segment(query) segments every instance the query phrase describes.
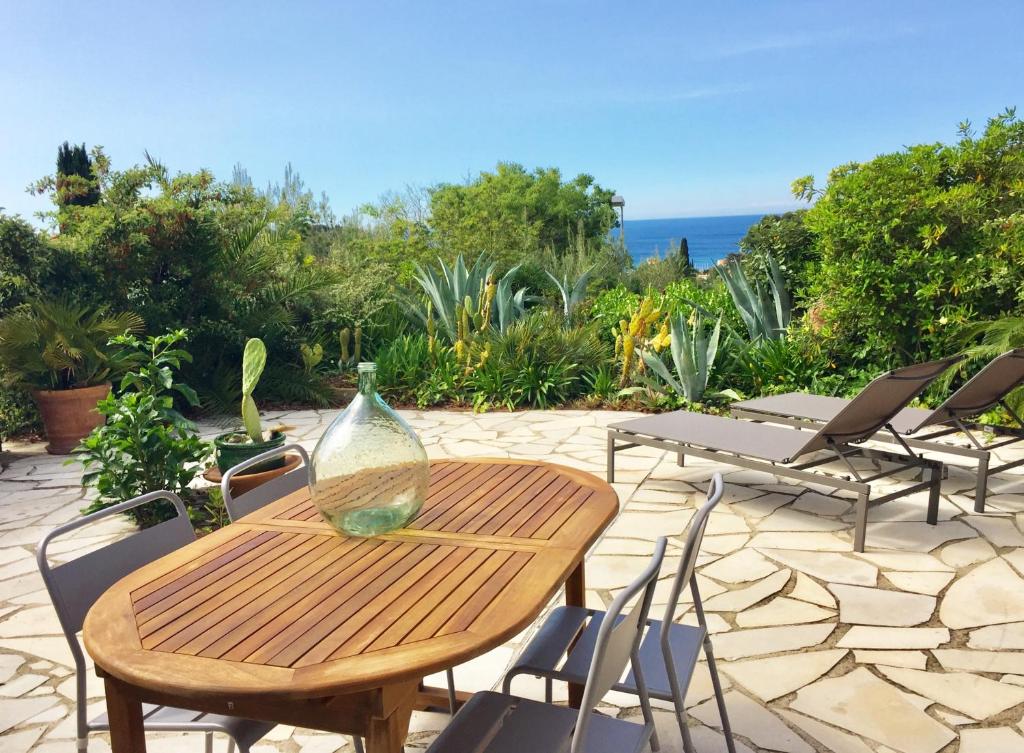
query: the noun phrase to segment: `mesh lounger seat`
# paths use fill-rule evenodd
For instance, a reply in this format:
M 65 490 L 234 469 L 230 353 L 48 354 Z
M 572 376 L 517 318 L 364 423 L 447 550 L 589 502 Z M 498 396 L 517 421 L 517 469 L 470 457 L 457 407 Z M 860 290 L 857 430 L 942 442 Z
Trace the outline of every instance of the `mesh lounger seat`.
M 640 642 L 666 546 L 665 537 L 657 541 L 654 555 L 640 576 L 619 593 L 608 610 L 607 617 L 594 632 L 592 652 L 587 665 L 582 703 L 577 709 L 521 698 L 506 693 L 480 692 L 470 698 L 428 749 L 428 753 L 638 753 L 650 744 L 652 750 L 658 750 L 658 742 L 640 660 Z M 597 715 L 594 710 L 598 703 L 618 681 L 628 662 L 635 673 L 643 723 Z
M 721 474 L 715 474 L 709 487 L 706 501 L 691 521 L 686 542 L 662 619 L 648 619 L 646 632 L 639 650 L 639 660 L 650 697 L 673 703 L 686 753 L 695 753 L 687 721 L 684 700 L 702 650 L 705 654 L 729 753 L 736 753 L 694 569 L 709 516 L 722 497 L 723 483 Z M 606 616 L 604 612 L 577 607 L 559 607 L 548 618 L 506 675 L 503 688 L 508 694 L 513 677 L 526 674 L 545 678 L 546 699 L 551 702 L 552 680 L 583 683 L 592 659 L 597 634 Z M 691 591 L 697 625 L 686 625 L 675 622 L 680 594 L 688 584 Z M 635 674 L 631 672 L 612 689 L 637 695 L 638 691 Z
M 607 467 L 608 482 L 614 481 L 614 453 L 640 445 L 649 446 L 676 452 L 680 466 L 689 455 L 854 492 L 857 496 L 854 550 L 860 553 L 864 550 L 869 507 L 924 489 L 930 490 L 927 521 L 933 525 L 937 522 L 942 462 L 927 459 L 914 452 L 891 427 L 891 420 L 914 398 L 962 356 L 904 367 L 877 377 L 830 420 L 811 431 L 795 431 L 784 427 L 681 411 L 613 423 L 608 426 Z M 930 470 L 929 478 L 873 500 L 870 482 L 912 468 Z M 883 429 L 889 431 L 901 444 L 904 453 L 883 452 L 857 445 Z M 867 475 L 851 462 L 851 458 L 866 458 L 897 464 Z M 843 475 L 829 473 L 820 467 L 839 460 L 845 467 Z M 821 453 L 826 454 L 798 463 L 799 459 Z
M 969 458 L 977 463 L 974 511 L 984 512 L 989 475 L 1024 464 L 1024 459 L 991 467 L 992 451 L 1024 440 L 1024 423 L 1006 402 L 1008 394 L 1024 382 L 1024 349 L 1015 349 L 995 358 L 934 410 L 906 407 L 894 416 L 890 423 L 893 430 L 911 447 Z M 841 398 L 794 392 L 737 402 L 730 407 L 734 417 L 783 423 L 802 428 L 814 428 L 831 420 L 849 405 L 851 401 Z M 997 405 L 1001 405 L 1018 424 L 1018 428 L 989 426 L 971 421 Z M 958 446 L 936 440 L 956 433 L 967 435 L 970 445 Z M 895 437 L 888 433 L 878 433 L 871 438 L 894 443 Z M 975 432 L 985 432 L 995 435 L 997 439 L 986 443 Z

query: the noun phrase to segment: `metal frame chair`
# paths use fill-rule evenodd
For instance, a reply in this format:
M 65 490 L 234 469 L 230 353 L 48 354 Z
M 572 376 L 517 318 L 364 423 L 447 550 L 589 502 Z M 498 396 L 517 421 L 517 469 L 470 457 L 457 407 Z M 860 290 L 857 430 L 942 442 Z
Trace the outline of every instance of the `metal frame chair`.
M 716 473 L 710 482 L 706 501 L 694 516 L 662 620 L 646 619 L 647 630 L 639 649 L 639 659 L 651 698 L 673 702 L 686 753 L 694 753 L 694 747 L 686 721 L 685 696 L 697 664 L 701 648 L 705 653 L 729 753 L 735 753 L 733 738 L 694 569 L 710 513 L 721 499 L 724 487 L 721 475 Z M 508 693 L 513 678 L 523 673 L 545 678 L 546 697 L 550 703 L 553 679 L 577 683 L 594 650 L 596 628 L 607 619 L 605 613 L 590 609 L 564 607 L 554 611 L 505 677 L 503 688 Z M 698 624 L 694 626 L 679 624 L 674 621 L 681 590 L 689 583 Z M 632 672 L 624 681 L 613 686 L 616 691 L 639 694 L 640 685 Z M 563 656 L 567 657 L 562 667 L 558 666 Z
M 510 753 L 521 751 L 532 753 L 563 753 L 568 747 L 569 753 L 637 753 L 649 744 L 656 752 L 659 746 L 642 667 L 641 638 L 666 547 L 666 540 L 662 537 L 656 542 L 654 554 L 642 573 L 617 596 L 594 631 L 593 649 L 588 658 L 582 702 L 578 710 L 489 691 L 474 694 L 428 749 L 428 753 Z M 593 711 L 602 698 L 615 686 L 628 662 L 631 666 L 644 720 L 644 724 L 598 715 Z M 634 605 L 627 611 L 628 602 L 639 596 Z
M 77 750 L 86 752 L 89 732 L 109 730 L 106 713 L 91 721 L 87 719 L 86 668 L 85 656 L 78 635 L 90 606 L 114 583 L 139 568 L 195 540 L 196 536 L 181 498 L 170 492 L 157 490 L 56 527 L 41 538 L 36 551 L 37 564 L 73 656 L 76 673 Z M 72 531 L 160 499 L 170 501 L 177 513 L 175 517 L 69 561 L 51 566 L 47 558 L 47 548 L 56 539 Z M 149 731 L 204 732 L 206 753 L 212 752 L 213 734 L 219 732 L 230 736 L 229 751 L 236 745 L 241 753 L 247 753 L 250 747 L 273 728 L 274 724 L 171 707 L 143 704 L 144 728 Z
M 220 487 L 224 503 L 230 520 L 234 522 L 243 517 L 282 497 L 308 486 L 310 459 L 306 450 L 300 444 L 286 444 L 248 459 L 232 467 L 223 474 Z M 301 465 L 286 473 L 264 483 L 252 490 L 235 498 L 230 492 L 230 483 L 233 477 L 250 468 L 290 452 L 298 454 L 302 460 Z

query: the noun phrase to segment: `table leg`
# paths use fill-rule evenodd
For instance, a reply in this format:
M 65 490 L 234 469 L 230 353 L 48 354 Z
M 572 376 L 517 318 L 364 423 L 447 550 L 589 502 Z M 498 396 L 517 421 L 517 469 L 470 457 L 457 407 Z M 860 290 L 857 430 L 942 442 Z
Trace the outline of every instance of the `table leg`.
M 586 598 L 585 593 L 585 565 L 582 559 L 570 575 L 565 584 L 565 598 L 567 606 L 584 607 Z M 583 698 L 583 686 L 571 682 L 568 687 L 569 705 L 575 708 L 579 708 Z
M 371 718 L 365 737 L 365 753 L 402 753 L 408 732 L 411 716 L 416 700 L 416 693 L 412 692 L 396 706 L 386 718 Z
M 141 703 L 131 692 L 129 686 L 107 675 L 104 679 L 106 702 L 110 728 L 111 746 L 113 753 L 145 753 L 146 748 Z

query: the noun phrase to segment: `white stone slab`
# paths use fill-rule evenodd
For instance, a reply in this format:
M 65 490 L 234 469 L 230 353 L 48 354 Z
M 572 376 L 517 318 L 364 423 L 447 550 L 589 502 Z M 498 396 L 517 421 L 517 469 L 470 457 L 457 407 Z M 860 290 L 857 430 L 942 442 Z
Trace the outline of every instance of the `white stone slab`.
M 721 668 L 735 681 L 756 695 L 762 700 L 767 702 L 788 694 L 816 680 L 835 666 L 848 652 L 844 649 L 802 652 L 797 654 L 735 662 L 723 662 Z
M 832 552 L 816 552 L 786 549 L 762 548 L 761 553 L 793 569 L 832 583 L 872 586 L 876 584 L 878 571 L 873 565 L 843 554 Z
M 912 552 L 866 552 L 853 554 L 857 557 L 866 560 L 885 570 L 919 572 L 953 572 L 952 568 L 931 554 Z M 955 546 L 958 544 L 952 544 L 948 546 Z
M 1011 518 L 1007 518 L 978 515 L 968 515 L 961 519 L 977 530 L 992 544 L 997 547 L 1024 547 L 1024 535 L 1016 526 Z
M 841 677 L 823 679 L 799 691 L 790 708 L 888 746 L 902 753 L 936 753 L 956 737 L 954 733 L 933 719 L 910 702 L 905 695 L 864 668 L 858 668 Z
M 1021 753 L 1024 749 L 1024 738 L 1010 727 L 996 727 L 998 728 L 964 729 L 961 733 L 959 753 Z
M 836 608 L 836 602 L 832 594 L 810 577 L 802 572 L 797 571 L 795 586 L 789 595 L 793 598 L 828 608 Z
M 956 581 L 948 589 L 940 605 L 939 616 L 944 625 L 958 629 L 1024 621 L 1024 581 L 1001 557 L 979 565 Z
M 815 605 L 783 596 L 779 596 L 761 606 L 745 610 L 737 614 L 735 618 L 737 625 L 742 628 L 782 625 L 793 625 L 805 623 L 818 622 L 835 616 L 835 612 Z
M 715 655 L 725 660 L 731 660 L 797 650 L 822 644 L 834 630 L 836 625 L 832 623 L 816 623 L 804 625 L 750 629 L 733 631 L 715 636 L 713 643 Z
M 789 531 L 798 532 L 831 531 L 843 530 L 848 527 L 844 522 L 830 519 L 824 516 L 806 513 L 788 508 L 780 508 L 756 524 L 759 531 Z
M 950 641 L 950 631 L 945 628 L 898 628 L 854 626 L 837 642 L 837 647 L 852 648 L 904 650 L 909 649 L 932 649 Z
M 763 705 L 736 691 L 732 691 L 725 696 L 725 701 L 728 711 L 732 728 L 736 733 L 749 739 L 760 748 L 788 753 L 816 753 L 809 745 Z M 712 699 L 690 710 L 693 716 L 708 725 L 715 726 L 719 723 L 716 702 Z
M 955 573 L 927 572 L 885 572 L 886 579 L 900 590 L 932 596 L 939 594 L 955 577 Z
M 868 523 L 866 532 L 868 545 L 875 548 L 892 549 L 903 551 L 930 552 L 948 541 L 977 537 L 977 531 L 958 521 L 954 520 L 939 523 L 933 526 L 923 522 L 890 522 Z
M 875 753 L 861 739 L 820 722 L 810 717 L 780 708 L 779 713 L 790 725 L 798 728 L 824 746 L 822 749 L 835 753 Z
M 943 705 L 981 721 L 1024 702 L 1024 689 L 968 673 L 940 673 L 882 666 L 878 669 L 890 679 L 911 691 L 931 699 Z
M 829 588 L 839 600 L 840 608 L 840 621 L 849 624 L 872 625 L 899 627 L 909 627 L 919 625 L 929 620 L 934 612 L 936 601 L 934 597 L 895 591 L 839 584 L 830 584 Z
M 787 583 L 792 572 L 787 569 L 768 576 L 748 586 L 732 590 L 712 597 L 704 602 L 705 611 L 736 612 L 744 610 L 780 591 Z
M 967 645 L 973 649 L 1005 650 L 1016 649 L 1024 649 L 1024 622 L 1012 623 L 988 626 L 971 631 Z
M 923 670 L 927 667 L 927 655 L 921 651 L 911 650 L 854 650 L 854 660 L 859 664 L 879 664 L 887 666 L 902 667 Z
M 939 555 L 940 559 L 950 567 L 958 569 L 980 562 L 992 559 L 997 553 L 989 542 L 982 538 L 975 538 L 951 543 L 943 548 Z
M 945 670 L 962 670 L 972 672 L 1007 674 L 1024 674 L 1024 652 L 1004 651 L 992 651 L 961 649 L 936 649 L 931 651 Z
M 755 550 L 751 549 L 742 549 L 702 568 L 701 572 L 705 575 L 720 581 L 730 583 L 739 583 L 753 581 L 769 575 L 780 569 Z
M 790 549 L 794 550 L 843 552 L 850 551 L 850 542 L 833 533 L 823 532 L 766 532 L 755 535 L 748 545 L 762 550 L 767 549 Z

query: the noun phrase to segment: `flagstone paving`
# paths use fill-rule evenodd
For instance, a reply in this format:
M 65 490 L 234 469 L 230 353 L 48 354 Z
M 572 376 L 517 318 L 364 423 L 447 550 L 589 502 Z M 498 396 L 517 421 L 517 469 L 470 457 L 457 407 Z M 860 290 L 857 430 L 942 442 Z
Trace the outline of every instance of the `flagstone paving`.
M 710 519 L 697 574 L 740 752 L 790 753 L 997 753 L 1024 750 L 1024 473 L 997 476 L 986 515 L 973 513 L 973 477 L 953 466 L 944 481 L 939 526 L 924 523 L 925 494 L 872 509 L 867 553 L 851 552 L 852 506 L 848 495 L 821 484 L 799 486 L 767 474 L 691 459 L 681 468 L 671 453 L 636 447 L 617 456 L 617 491 L 623 512 L 589 556 L 587 602 L 605 607 L 641 568 L 656 536 L 668 535 L 671 547 L 654 597 L 655 611 L 664 608 L 687 526 L 713 472 L 725 474 L 725 499 Z M 80 468 L 43 453 L 41 445 L 10 443 L 0 459 L 0 749 L 5 753 L 71 753 L 74 747 L 73 664 L 34 563 L 34 546 L 45 530 L 77 516 L 89 497 L 79 485 Z M 604 476 L 605 424 L 629 416 L 604 410 L 473 414 L 459 411 L 405 412 L 432 457 L 523 457 L 555 461 Z M 700 753 L 726 750 L 708 672 L 701 663 L 687 698 L 694 741 Z M 350 748 L 344 737 L 280 726 L 255 748 L 253 753 L 332 753 Z M 495 687 L 531 630 L 507 644 L 454 670 L 458 686 L 469 691 Z M 52 549 L 57 561 L 77 557 L 132 530 L 125 520 L 109 520 Z M 297 410 L 267 415 L 286 426 L 288 435 L 311 449 L 335 413 Z M 416 713 L 406 749 L 423 751 L 449 719 L 445 713 Z M 656 721 L 665 752 L 679 753 L 681 744 L 670 704 L 656 703 Z M 153 734 L 147 738 L 153 753 L 201 749 L 197 735 Z M 632 696 L 612 692 L 599 707 L 604 713 L 636 718 L 640 709 Z M 87 682 L 90 716 L 103 711 L 102 686 L 90 672 Z M 512 689 L 523 695 L 542 698 L 542 682 L 520 677 Z M 696 617 L 686 591 L 676 618 L 692 625 Z M 91 751 L 110 750 L 104 734 L 91 737 Z M 1018 459 L 1022 451 L 1001 451 L 1005 460 Z M 565 702 L 564 688 L 556 688 L 555 700 Z M 880 482 L 881 494 L 899 484 Z M 209 437 L 223 429 L 204 426 Z

